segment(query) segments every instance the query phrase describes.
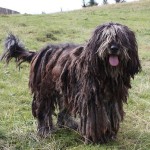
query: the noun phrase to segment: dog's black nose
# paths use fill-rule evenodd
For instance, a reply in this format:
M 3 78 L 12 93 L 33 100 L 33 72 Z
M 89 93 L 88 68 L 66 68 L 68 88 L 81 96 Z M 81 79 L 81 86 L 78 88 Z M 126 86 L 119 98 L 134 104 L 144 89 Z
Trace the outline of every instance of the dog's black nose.
M 110 48 L 112 53 L 117 53 L 117 52 L 119 49 L 117 45 L 111 45 L 111 47 Z
M 111 50 L 113 51 L 117 51 L 119 49 L 117 45 L 111 45 Z

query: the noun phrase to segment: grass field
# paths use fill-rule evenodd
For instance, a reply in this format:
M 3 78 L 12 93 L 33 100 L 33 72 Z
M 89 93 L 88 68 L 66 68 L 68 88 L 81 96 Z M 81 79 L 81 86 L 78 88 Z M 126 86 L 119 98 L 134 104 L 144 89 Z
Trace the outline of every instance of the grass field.
M 19 37 L 28 49 L 33 49 L 37 50 L 42 47 L 47 43 L 56 43 L 65 42 L 84 43 L 89 38 L 91 33 L 96 26 L 105 22 L 117 22 L 126 25 L 132 29 L 136 34 L 139 47 L 139 55 L 141 60 L 143 71 L 135 77 L 135 78 L 132 82 L 132 87 L 128 101 L 128 104 L 124 105 L 126 114 L 124 122 L 121 125 L 116 141 L 103 145 L 85 145 L 80 136 L 74 131 L 67 129 L 63 129 L 59 130 L 49 138 L 45 139 L 40 139 L 36 133 L 36 122 L 31 113 L 31 105 L 32 97 L 28 87 L 29 65 L 25 63 L 21 67 L 20 72 L 13 61 L 7 68 L 4 63 L 0 62 L 0 139 L 0 150 L 67 150 L 124 150 L 150 150 L 150 16 L 149 18 L 150 10 L 150 0 L 142 0 L 134 3 L 127 3 L 97 7 L 87 8 L 82 10 L 45 15 L 14 15 L 10 16 L 2 15 L 0 17 L 0 54 L 2 53 L 4 40 L 7 34 L 11 32 L 19 36 Z

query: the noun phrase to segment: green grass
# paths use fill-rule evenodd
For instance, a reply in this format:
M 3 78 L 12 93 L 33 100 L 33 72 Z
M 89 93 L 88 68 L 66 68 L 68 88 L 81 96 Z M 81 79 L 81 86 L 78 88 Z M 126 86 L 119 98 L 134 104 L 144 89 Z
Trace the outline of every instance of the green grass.
M 2 53 L 4 40 L 7 34 L 11 32 L 19 36 L 28 49 L 33 49 L 38 50 L 47 43 L 55 43 L 66 42 L 83 43 L 89 39 L 91 33 L 96 26 L 105 22 L 116 22 L 127 25 L 134 31 L 135 31 L 139 47 L 139 55 L 142 63 L 143 71 L 138 75 L 135 78 L 132 82 L 132 89 L 130 90 L 130 94 L 127 106 L 125 103 L 125 110 L 126 114 L 124 122 L 121 125 L 116 141 L 103 145 L 85 145 L 82 139 L 78 133 L 65 129 L 59 130 L 50 137 L 46 139 L 40 139 L 36 134 L 36 122 L 31 113 L 31 106 L 32 96 L 30 95 L 30 91 L 28 87 L 29 65 L 27 64 L 23 64 L 20 70 L 20 72 L 13 61 L 7 68 L 4 63 L 0 63 L 0 142 L 0 149 L 9 150 L 59 150 L 57 149 L 66 150 L 64 149 L 73 150 L 105 150 L 103 149 L 112 150 L 150 150 L 150 72 L 150 21 L 149 17 L 150 11 L 150 0 L 145 0 L 134 3 L 128 3 L 104 6 L 102 7 L 94 7 L 76 11 L 59 13 L 47 15 L 14 15 L 10 16 L 2 15 L 0 17 L 0 43 L 1 41 L 0 53 Z

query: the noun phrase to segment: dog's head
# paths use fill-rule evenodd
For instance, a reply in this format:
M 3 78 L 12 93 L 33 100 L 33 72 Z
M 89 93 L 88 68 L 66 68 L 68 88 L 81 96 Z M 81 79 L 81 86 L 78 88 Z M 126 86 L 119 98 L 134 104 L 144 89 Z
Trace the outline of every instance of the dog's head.
M 115 68 L 119 67 L 120 66 L 124 66 L 128 69 L 127 70 L 132 77 L 134 76 L 134 74 L 140 71 L 141 67 L 138 55 L 138 49 L 136 40 L 134 32 L 132 31 L 126 26 L 116 23 L 108 23 L 97 27 L 93 33 L 93 34 L 87 45 L 87 47 L 96 53 L 100 59 L 101 60 L 106 62 L 110 67 Z

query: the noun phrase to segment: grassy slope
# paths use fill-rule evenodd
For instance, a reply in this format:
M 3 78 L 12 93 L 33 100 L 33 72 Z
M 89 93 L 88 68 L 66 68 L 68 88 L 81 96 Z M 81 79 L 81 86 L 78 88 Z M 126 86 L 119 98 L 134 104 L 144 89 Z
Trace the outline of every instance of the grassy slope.
M 0 40 L 1 42 L 0 53 L 2 53 L 3 45 L 3 40 L 9 31 L 18 35 L 29 49 L 38 49 L 49 42 L 53 43 L 66 42 L 82 43 L 88 40 L 91 32 L 96 26 L 105 22 L 118 22 L 126 25 L 136 32 L 139 48 L 139 53 L 143 68 L 143 71 L 137 76 L 133 82 L 133 87 L 130 91 L 130 95 L 128 105 L 125 105 L 126 116 L 124 121 L 121 125 L 117 140 L 107 145 L 91 145 L 85 146 L 79 135 L 68 130 L 60 130 L 50 138 L 46 139 L 41 139 L 36 136 L 36 122 L 31 114 L 31 96 L 28 87 L 28 80 L 29 68 L 28 64 L 23 64 L 20 72 L 16 67 L 14 61 L 6 68 L 4 64 L 0 63 L 1 72 L 0 73 L 0 149 L 14 150 L 16 149 L 20 150 L 37 149 L 73 149 L 77 150 L 82 149 L 94 150 L 103 149 L 115 149 L 113 150 L 122 149 L 131 150 L 135 149 L 146 150 L 150 149 L 150 71 L 150 22 L 149 18 L 150 10 L 150 0 L 144 0 L 139 2 L 104 6 L 105 7 L 95 7 L 77 11 L 60 13 L 48 15 L 26 15 L 6 16 L 4 15 L 0 16 Z

